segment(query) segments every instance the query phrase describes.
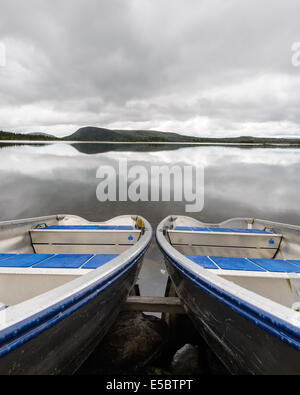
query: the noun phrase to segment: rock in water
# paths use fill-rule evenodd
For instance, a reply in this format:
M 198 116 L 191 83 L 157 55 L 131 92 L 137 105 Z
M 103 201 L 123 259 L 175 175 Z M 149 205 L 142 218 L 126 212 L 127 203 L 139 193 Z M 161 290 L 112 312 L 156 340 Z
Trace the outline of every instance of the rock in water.
M 203 369 L 202 365 L 200 361 L 198 348 L 190 344 L 186 344 L 186 345 L 176 352 L 173 358 L 171 365 L 172 372 L 173 374 L 184 375 L 188 374 L 189 375 L 197 375 L 203 374 Z
M 147 364 L 161 353 L 168 341 L 169 331 L 167 324 L 162 320 L 156 317 L 137 312 L 121 312 L 117 320 L 101 343 L 86 363 L 81 369 L 82 373 L 96 374 L 125 373 L 133 373 Z

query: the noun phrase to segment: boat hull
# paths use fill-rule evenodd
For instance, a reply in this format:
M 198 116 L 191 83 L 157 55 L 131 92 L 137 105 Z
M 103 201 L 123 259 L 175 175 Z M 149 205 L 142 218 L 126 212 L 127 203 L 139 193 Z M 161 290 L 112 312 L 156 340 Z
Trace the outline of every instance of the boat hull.
M 198 332 L 218 357 L 231 374 L 262 374 L 267 375 L 300 374 L 300 354 L 298 349 L 290 345 L 268 331 L 255 324 L 252 320 L 247 319 L 246 314 L 240 314 L 209 292 L 209 284 L 201 286 L 182 270 L 180 266 L 166 256 L 166 266 L 175 288 Z
M 76 371 L 100 342 L 116 318 L 126 298 L 136 281 L 142 263 L 143 255 L 135 261 L 121 272 L 115 273 L 107 285 L 100 282 L 94 289 L 89 291 L 83 299 L 77 304 L 72 305 L 65 313 L 65 317 L 56 316 L 46 321 L 44 325 L 49 327 L 0 358 L 0 374 L 5 375 L 9 374 L 18 375 L 28 374 L 32 375 L 45 374 L 71 374 Z

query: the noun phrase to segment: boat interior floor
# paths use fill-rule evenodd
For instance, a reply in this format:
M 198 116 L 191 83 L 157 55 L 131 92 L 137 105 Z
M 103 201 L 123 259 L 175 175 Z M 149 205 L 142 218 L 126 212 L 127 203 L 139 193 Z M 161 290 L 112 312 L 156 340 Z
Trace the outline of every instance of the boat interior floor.
M 207 270 L 240 286 L 283 305 L 292 308 L 300 302 L 300 260 L 294 259 L 285 259 L 281 251 L 283 235 L 275 232 L 270 228 L 255 229 L 251 228 L 240 228 L 188 226 L 173 226 L 167 230 L 166 235 L 171 245 L 179 252 L 194 263 Z
M 217 275 L 260 295 L 272 300 L 287 307 L 294 309 L 298 311 L 300 299 L 300 260 L 258 259 L 234 257 L 198 256 L 192 255 L 186 255 L 186 257 L 201 267 Z
M 2 306 L 11 306 L 39 295 L 84 275 L 104 265 L 120 255 L 116 254 L 16 254 L 0 254 L 0 301 Z
M 142 234 L 142 230 L 133 225 L 115 224 L 107 224 L 58 224 L 54 225 L 40 224 L 29 230 L 28 234 L 23 237 L 26 242 L 20 251 L 2 251 L 0 255 L 0 296 L 1 306 L 12 306 L 51 290 L 103 266 L 136 244 Z

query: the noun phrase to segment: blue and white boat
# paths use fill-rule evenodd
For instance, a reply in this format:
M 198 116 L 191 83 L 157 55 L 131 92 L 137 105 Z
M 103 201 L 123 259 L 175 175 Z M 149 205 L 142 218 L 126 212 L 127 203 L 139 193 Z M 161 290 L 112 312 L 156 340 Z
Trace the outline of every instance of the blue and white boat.
M 0 374 L 70 374 L 76 371 L 102 339 L 116 318 L 124 302 L 135 283 L 142 263 L 143 257 L 151 241 L 152 231 L 150 224 L 143 218 L 136 216 L 121 216 L 102 223 L 92 223 L 80 217 L 68 215 L 59 215 L 32 219 L 0 223 Z
M 219 224 L 207 224 L 185 216 L 170 216 L 163 220 L 157 228 L 157 241 L 164 255 L 167 268 L 178 295 L 199 333 L 232 374 L 300 374 L 300 227 L 247 218 L 231 219 Z

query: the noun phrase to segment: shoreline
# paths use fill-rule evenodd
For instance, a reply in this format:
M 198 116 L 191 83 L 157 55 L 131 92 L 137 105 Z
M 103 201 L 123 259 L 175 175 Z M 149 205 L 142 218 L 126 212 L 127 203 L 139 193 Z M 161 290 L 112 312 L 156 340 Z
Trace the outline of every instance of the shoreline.
M 139 141 L 131 142 L 101 141 L 94 141 L 66 140 L 4 140 L 0 140 L 0 145 L 1 143 L 10 144 L 99 144 L 130 145 L 178 145 L 201 146 L 249 146 L 266 147 L 266 148 L 274 146 L 275 147 L 289 147 L 300 148 L 300 144 L 284 143 L 264 143 L 258 142 L 254 143 L 230 142 L 159 142 Z

